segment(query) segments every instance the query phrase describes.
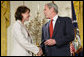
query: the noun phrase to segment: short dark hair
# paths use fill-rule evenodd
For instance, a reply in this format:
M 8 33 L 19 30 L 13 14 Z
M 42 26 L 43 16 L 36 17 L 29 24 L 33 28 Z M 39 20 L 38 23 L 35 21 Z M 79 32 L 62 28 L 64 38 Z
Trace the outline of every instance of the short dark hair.
M 28 7 L 24 6 L 19 6 L 16 11 L 15 14 L 15 19 L 17 20 L 21 20 L 22 22 L 22 17 L 24 17 L 20 14 L 27 12 L 27 9 L 30 13 L 30 9 Z

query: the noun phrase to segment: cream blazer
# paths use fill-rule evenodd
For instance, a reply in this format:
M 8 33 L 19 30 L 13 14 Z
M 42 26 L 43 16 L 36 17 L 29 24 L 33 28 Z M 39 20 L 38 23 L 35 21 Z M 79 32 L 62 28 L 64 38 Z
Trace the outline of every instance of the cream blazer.
M 12 29 L 12 33 L 13 43 L 14 41 L 12 50 L 11 55 L 12 56 L 32 56 L 32 53 L 37 54 L 39 51 L 39 49 L 36 45 L 32 44 L 32 40 L 30 36 L 29 37 L 28 32 L 24 25 L 22 24 L 20 20 L 17 20 L 14 24 Z

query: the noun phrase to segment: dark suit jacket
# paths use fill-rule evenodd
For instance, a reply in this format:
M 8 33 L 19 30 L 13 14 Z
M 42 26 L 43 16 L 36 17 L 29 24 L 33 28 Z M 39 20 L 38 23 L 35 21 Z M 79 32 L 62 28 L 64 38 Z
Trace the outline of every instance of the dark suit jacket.
M 57 21 L 56 21 L 54 30 L 52 38 L 53 39 L 57 40 L 56 41 L 56 45 L 50 46 L 48 46 L 44 45 L 44 42 L 49 39 L 50 39 L 49 27 L 50 21 L 45 24 L 42 28 L 42 40 L 41 47 L 45 56 L 70 56 L 70 42 L 74 40 L 74 32 L 72 22 L 70 18 L 68 17 L 58 17 Z

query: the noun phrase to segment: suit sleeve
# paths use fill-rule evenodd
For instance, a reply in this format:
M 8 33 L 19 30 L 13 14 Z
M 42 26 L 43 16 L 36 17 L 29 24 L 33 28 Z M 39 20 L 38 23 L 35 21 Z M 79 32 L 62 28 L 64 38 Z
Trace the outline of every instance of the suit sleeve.
M 44 55 L 45 53 L 45 51 L 44 40 L 45 42 L 44 37 L 44 30 L 42 26 L 42 34 L 41 45 L 40 46 L 43 52 Z
M 39 49 L 36 45 L 32 44 L 29 42 L 28 41 L 23 33 L 22 33 L 20 24 L 16 24 L 13 29 L 13 35 L 15 35 L 15 40 L 25 49 L 35 54 L 37 54 L 39 51 Z
M 74 40 L 74 32 L 72 22 L 70 18 L 67 18 L 66 20 L 65 31 L 66 35 L 61 35 L 61 38 L 57 40 L 56 39 L 56 44 L 57 46 L 61 46 L 66 44 L 69 43 Z

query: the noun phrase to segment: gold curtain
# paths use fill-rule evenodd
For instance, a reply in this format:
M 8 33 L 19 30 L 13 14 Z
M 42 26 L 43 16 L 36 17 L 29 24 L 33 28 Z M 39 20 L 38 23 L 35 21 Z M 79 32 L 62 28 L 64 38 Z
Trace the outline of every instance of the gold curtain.
M 10 11 L 9 13 L 10 7 L 10 2 L 8 1 L 1 1 L 1 56 L 7 56 L 7 29 L 9 25 L 9 15 Z
M 74 3 L 74 7 L 76 14 L 77 20 L 79 31 L 81 42 L 83 48 L 83 1 L 73 1 Z

